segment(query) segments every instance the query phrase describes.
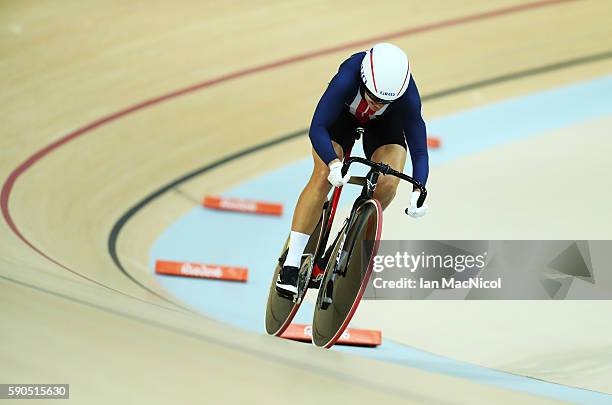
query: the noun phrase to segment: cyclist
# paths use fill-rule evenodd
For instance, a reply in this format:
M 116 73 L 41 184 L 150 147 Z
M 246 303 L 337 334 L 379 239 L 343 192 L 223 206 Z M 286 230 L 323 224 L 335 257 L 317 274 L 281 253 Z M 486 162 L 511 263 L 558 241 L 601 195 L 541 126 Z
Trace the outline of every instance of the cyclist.
M 421 102 L 418 90 L 411 74 L 407 55 L 398 47 L 388 43 L 378 43 L 368 50 L 354 54 L 342 63 L 317 105 L 310 127 L 309 135 L 313 148 L 314 170 L 299 198 L 294 213 L 289 242 L 289 249 L 276 283 L 276 289 L 284 295 L 295 295 L 297 291 L 297 278 L 302 255 L 310 235 L 314 230 L 321 213 L 321 208 L 332 186 L 340 187 L 347 183 L 350 175 L 341 176 L 343 154 L 355 143 L 354 133 L 357 127 L 364 127 L 363 147 L 367 159 L 386 163 L 396 170 L 403 172 L 409 148 L 413 170 L 413 178 L 425 185 L 428 175 L 428 157 L 425 125 L 421 112 Z M 390 204 L 395 195 L 399 179 L 392 176 L 384 176 L 379 179 L 374 195 L 384 209 Z M 422 217 L 427 211 L 427 205 L 417 208 L 418 190 L 413 190 L 408 211 L 413 218 Z

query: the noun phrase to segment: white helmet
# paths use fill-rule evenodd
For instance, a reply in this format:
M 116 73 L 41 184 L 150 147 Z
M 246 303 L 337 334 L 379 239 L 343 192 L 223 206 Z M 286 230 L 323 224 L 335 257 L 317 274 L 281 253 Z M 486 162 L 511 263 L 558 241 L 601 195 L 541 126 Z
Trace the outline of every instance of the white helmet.
M 378 43 L 366 52 L 361 64 L 361 79 L 366 88 L 374 97 L 380 101 L 388 103 L 402 96 L 408 87 L 410 71 L 407 55 L 398 47 L 388 43 Z

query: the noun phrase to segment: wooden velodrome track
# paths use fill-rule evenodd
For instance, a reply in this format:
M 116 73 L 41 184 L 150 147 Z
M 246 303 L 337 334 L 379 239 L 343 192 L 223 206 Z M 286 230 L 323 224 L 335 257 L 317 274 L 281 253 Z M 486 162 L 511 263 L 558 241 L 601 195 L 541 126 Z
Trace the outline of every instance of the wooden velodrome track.
M 0 2 L 0 74 L 3 124 L 0 141 L 1 204 L 4 221 L 0 229 L 0 382 L 71 383 L 71 398 L 79 403 L 172 403 L 240 401 L 263 397 L 269 403 L 285 402 L 289 392 L 294 403 L 325 401 L 430 403 L 544 403 L 554 401 L 472 382 L 296 344 L 234 329 L 193 312 L 157 286 L 147 263 L 148 247 L 162 230 L 194 206 L 193 198 L 220 190 L 309 154 L 307 139 L 303 135 L 199 173 L 197 169 L 307 127 L 316 101 L 342 58 L 382 38 L 407 49 L 422 95 L 442 95 L 424 103 L 429 118 L 511 97 L 611 73 L 612 69 L 611 1 L 505 1 L 493 0 L 361 3 L 351 2 L 221 2 L 67 1 Z M 597 191 L 597 197 L 581 220 L 562 217 L 566 233 L 551 235 L 544 220 L 532 235 L 526 231 L 509 234 L 507 223 L 487 224 L 483 233 L 464 227 L 467 220 L 453 226 L 449 215 L 418 225 L 426 237 L 438 237 L 442 229 L 454 229 L 453 238 L 610 238 L 610 190 Z M 427 324 L 423 312 L 414 321 L 431 329 L 414 334 L 418 346 L 478 362 L 483 359 L 459 347 L 462 339 L 471 339 L 459 329 Z M 560 377 L 556 381 L 612 393 L 609 339 L 589 354 L 602 360 L 594 376 L 579 368 L 574 378 Z M 440 195 L 435 211 L 444 212 L 459 189 L 453 177 L 465 162 L 433 172 L 431 188 Z M 611 147 L 608 121 L 585 136 L 601 156 Z M 456 344 L 449 349 L 426 338 L 441 331 L 449 341 L 456 332 Z M 601 317 L 612 308 L 608 302 L 588 303 L 592 316 Z M 577 314 L 575 332 L 610 339 L 609 329 L 583 331 Z M 564 156 L 573 159 L 591 150 L 578 143 Z M 497 78 L 475 92 L 461 86 Z M 595 171 L 592 190 L 611 164 Z M 193 172 L 177 193 L 173 181 Z M 444 311 L 430 303 L 420 303 L 420 311 Z M 554 213 L 561 213 L 573 201 L 560 201 Z M 362 316 L 374 318 L 372 306 L 366 306 Z M 151 195 L 144 210 L 131 210 Z M 484 349 L 509 357 L 494 346 Z M 483 156 L 482 164 L 500 164 Z M 541 307 L 543 315 L 555 311 Z

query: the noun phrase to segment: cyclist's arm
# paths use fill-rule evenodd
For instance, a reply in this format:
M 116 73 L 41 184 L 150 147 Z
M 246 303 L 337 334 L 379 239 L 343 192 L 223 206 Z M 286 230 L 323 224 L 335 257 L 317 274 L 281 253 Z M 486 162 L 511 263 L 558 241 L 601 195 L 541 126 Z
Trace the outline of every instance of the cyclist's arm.
M 348 95 L 356 89 L 354 74 L 354 66 L 351 66 L 351 59 L 348 59 L 340 68 L 337 74 L 333 77 L 326 90 L 319 101 L 314 113 L 310 128 L 309 135 L 313 147 L 320 158 L 328 165 L 338 158 L 332 144 L 328 128 L 332 125 L 341 113 Z
M 413 79 L 411 76 L 408 88 L 405 95 L 406 99 L 402 104 L 403 108 L 402 115 L 404 133 L 411 158 L 413 169 L 412 177 L 425 186 L 429 172 L 429 163 L 427 147 L 426 128 L 421 112 L 421 102 L 419 92 Z

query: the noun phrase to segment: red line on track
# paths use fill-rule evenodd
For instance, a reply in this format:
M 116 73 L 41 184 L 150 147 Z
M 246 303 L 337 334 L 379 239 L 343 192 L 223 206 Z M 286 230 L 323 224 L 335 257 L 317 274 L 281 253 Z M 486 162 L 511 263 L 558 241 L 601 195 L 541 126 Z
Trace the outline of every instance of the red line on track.
M 0 205 L 4 219 L 15 235 L 36 252 L 50 261 L 72 273 L 94 283 L 117 292 L 122 293 L 60 263 L 46 254 L 38 248 L 23 235 L 12 218 L 9 206 L 10 196 L 17 179 L 37 162 L 50 153 L 78 137 L 88 133 L 97 128 L 130 114 L 174 98 L 228 81 L 241 77 L 329 54 L 369 44 L 375 42 L 413 35 L 491 18 L 554 5 L 571 2 L 577 0 L 543 0 L 489 11 L 441 21 L 344 44 L 318 50 L 230 73 L 151 99 L 142 102 L 94 121 L 66 135 L 35 153 L 13 170 L 5 181 L 0 194 Z

